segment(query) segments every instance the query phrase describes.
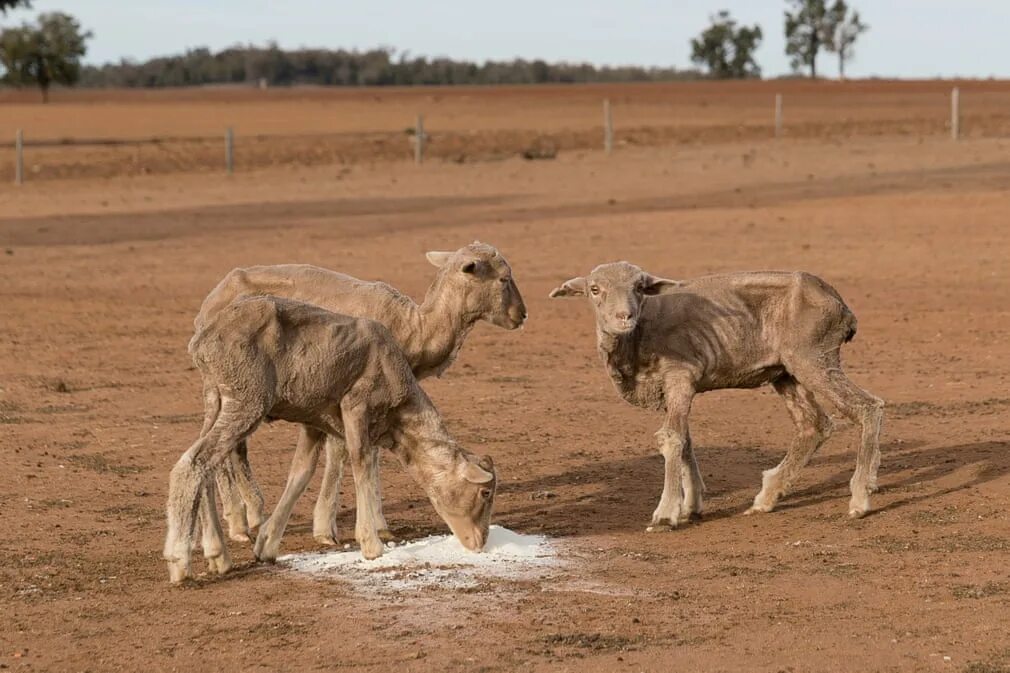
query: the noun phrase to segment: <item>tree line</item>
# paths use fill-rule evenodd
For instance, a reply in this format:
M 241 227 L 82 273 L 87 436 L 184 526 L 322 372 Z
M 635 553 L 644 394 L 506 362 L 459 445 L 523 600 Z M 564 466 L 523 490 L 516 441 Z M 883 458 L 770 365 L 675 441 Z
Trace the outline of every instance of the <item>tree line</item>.
M 216 52 L 201 47 L 181 54 L 138 62 L 126 60 L 94 67 L 81 64 L 91 34 L 71 15 L 60 12 L 41 13 L 34 22 L 0 30 L 0 81 L 11 86 L 39 86 L 45 102 L 52 84 L 98 87 L 166 87 L 264 82 L 270 85 L 312 84 L 329 86 L 436 85 L 470 84 L 475 85 L 651 81 L 663 81 L 701 78 L 750 78 L 762 75 L 754 56 L 764 37 L 761 26 L 740 26 L 726 10 L 711 17 L 711 25 L 691 42 L 692 61 L 708 72 L 667 67 L 600 66 L 584 63 L 548 63 L 542 60 L 489 61 L 481 64 L 445 58 L 416 57 L 383 48 L 361 51 L 318 49 L 281 50 L 275 43 L 265 47 L 239 46 Z M 808 67 L 811 77 L 817 77 L 817 58 L 823 50 L 838 55 L 840 76 L 844 78 L 845 62 L 852 58 L 855 42 L 868 27 L 844 0 L 786 0 L 785 22 L 786 52 L 795 71 Z M 31 0 L 0 0 L 0 17 L 14 7 L 30 7 Z
M 86 87 L 163 87 L 238 83 L 263 81 L 270 85 L 289 85 L 304 84 L 333 86 L 396 85 L 473 85 L 651 81 L 698 78 L 701 73 L 668 68 L 628 66 L 624 67 L 600 67 L 583 63 L 548 63 L 542 60 L 489 61 L 481 64 L 444 58 L 413 57 L 383 48 L 361 51 L 315 49 L 283 50 L 274 45 L 263 47 L 235 47 L 216 52 L 204 48 L 192 49 L 180 55 L 156 58 L 141 63 L 124 60 L 118 63 L 84 67 L 79 82 Z

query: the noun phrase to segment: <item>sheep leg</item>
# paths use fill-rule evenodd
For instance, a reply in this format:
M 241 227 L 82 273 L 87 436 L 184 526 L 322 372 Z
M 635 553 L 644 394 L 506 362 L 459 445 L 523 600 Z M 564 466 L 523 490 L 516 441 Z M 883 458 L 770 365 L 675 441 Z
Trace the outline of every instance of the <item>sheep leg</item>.
M 877 489 L 877 473 L 880 461 L 879 438 L 883 415 L 884 402 L 856 385 L 842 372 L 837 352 L 817 363 L 806 364 L 796 369 L 795 376 L 806 387 L 818 395 L 829 399 L 843 414 L 861 426 L 861 439 L 857 452 L 856 467 L 850 482 L 851 498 L 849 508 L 849 517 L 860 518 L 870 511 L 870 494 Z
M 346 407 L 342 404 L 341 410 L 344 426 L 347 452 L 352 468 L 356 494 L 356 517 L 355 536 L 365 559 L 376 559 L 383 554 L 383 543 L 379 537 L 377 523 L 381 516 L 381 494 L 379 484 L 378 453 L 377 447 L 371 444 L 368 432 L 367 411 L 362 406 Z
M 210 429 L 185 452 L 173 468 L 170 477 L 167 511 L 167 532 L 163 555 L 167 562 L 171 582 L 177 583 L 192 576 L 191 555 L 194 531 L 201 502 L 201 491 L 208 485 L 206 481 L 236 447 L 238 443 L 253 431 L 261 418 L 261 413 L 243 410 L 236 400 L 225 399 Z M 220 527 L 215 506 L 209 500 L 203 511 L 206 518 L 205 528 Z M 211 562 L 215 570 L 223 567 L 217 560 Z M 213 536 L 213 530 L 208 535 Z
M 235 481 L 244 504 L 244 509 L 249 529 L 259 528 L 264 519 L 264 499 L 256 481 L 253 476 L 251 466 L 248 460 L 248 440 L 243 440 L 236 451 L 230 457 L 230 461 L 235 477 Z
M 659 503 L 646 530 L 650 532 L 674 528 L 679 524 L 683 503 L 686 495 L 700 506 L 700 490 L 694 482 L 690 465 L 693 461 L 693 452 L 688 459 L 685 451 L 689 451 L 690 437 L 688 426 L 688 418 L 693 392 L 686 390 L 682 394 L 678 395 L 667 392 L 667 419 L 663 426 L 656 434 L 659 444 L 659 448 L 665 460 L 664 489 Z M 687 463 L 687 480 L 681 479 Z M 685 495 L 684 489 L 685 482 L 689 486 Z
M 229 530 L 229 538 L 238 542 L 250 542 L 250 530 L 246 515 L 246 504 L 239 490 L 236 463 L 238 459 L 237 454 L 231 454 L 215 474 L 216 485 L 221 497 L 223 514 Z
M 681 510 L 681 520 L 700 519 L 703 512 L 703 496 L 706 489 L 693 449 L 693 444 L 688 434 L 681 457 L 681 475 L 686 511 Z
M 797 434 L 783 459 L 776 467 L 763 472 L 762 488 L 755 498 L 752 506 L 746 514 L 772 511 L 780 497 L 788 493 L 800 471 L 819 448 L 831 436 L 832 426 L 830 418 L 819 405 L 811 392 L 800 384 L 791 375 L 786 375 L 773 382 L 773 387 L 782 398 L 796 429 Z
M 220 574 L 226 573 L 232 566 L 230 557 L 217 514 L 214 488 L 210 485 L 209 480 L 205 480 L 200 499 L 199 515 L 202 526 L 202 546 L 203 554 L 211 571 Z
M 339 541 L 339 535 L 336 521 L 339 508 L 340 489 L 346 455 L 346 447 L 343 439 L 337 436 L 328 435 L 325 440 L 324 448 L 325 462 L 323 477 L 313 514 L 313 535 L 316 541 L 324 545 L 337 545 Z
M 254 548 L 254 555 L 259 561 L 274 562 L 278 555 L 280 543 L 295 503 L 305 490 L 315 470 L 321 445 L 324 437 L 323 433 L 306 426 L 301 426 L 297 445 L 284 491 L 275 509 L 269 518 L 260 528 Z

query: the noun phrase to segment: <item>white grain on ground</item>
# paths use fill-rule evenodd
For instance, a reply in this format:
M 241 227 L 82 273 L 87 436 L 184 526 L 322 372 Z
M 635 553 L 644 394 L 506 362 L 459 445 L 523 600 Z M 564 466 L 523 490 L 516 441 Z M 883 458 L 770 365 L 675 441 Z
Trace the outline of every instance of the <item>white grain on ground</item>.
M 556 547 L 545 536 L 520 534 L 498 526 L 491 526 L 484 550 L 479 553 L 468 551 L 451 535 L 433 536 L 386 549 L 382 557 L 370 561 L 364 559 L 358 550 L 321 553 L 304 553 L 287 555 L 278 559 L 279 563 L 299 572 L 341 579 L 364 591 L 393 592 L 431 587 L 455 589 L 475 587 L 487 580 L 502 579 L 536 579 L 544 575 L 548 569 L 561 564 Z

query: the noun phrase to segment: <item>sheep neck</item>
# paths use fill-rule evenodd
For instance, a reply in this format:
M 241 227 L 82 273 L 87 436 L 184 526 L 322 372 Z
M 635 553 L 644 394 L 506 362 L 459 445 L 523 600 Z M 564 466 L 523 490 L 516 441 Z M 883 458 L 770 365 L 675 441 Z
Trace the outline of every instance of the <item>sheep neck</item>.
M 430 402 L 426 400 L 418 404 L 413 404 L 400 410 L 399 417 L 391 430 L 394 452 L 412 478 L 425 487 L 441 474 L 447 472 L 458 449 L 448 434 L 438 413 Z
M 639 348 L 639 327 L 625 334 L 615 335 L 604 331 L 597 327 L 598 349 L 612 380 L 622 397 L 631 401 L 635 395 L 637 379 Z
M 417 340 L 412 351 L 414 355 L 411 364 L 416 377 L 422 378 L 432 375 L 438 376 L 454 361 L 469 332 L 480 318 L 480 314 L 468 311 L 465 307 L 465 298 L 459 289 L 445 280 L 445 274 L 440 273 L 428 290 L 422 303 L 417 310 L 417 328 L 415 332 Z

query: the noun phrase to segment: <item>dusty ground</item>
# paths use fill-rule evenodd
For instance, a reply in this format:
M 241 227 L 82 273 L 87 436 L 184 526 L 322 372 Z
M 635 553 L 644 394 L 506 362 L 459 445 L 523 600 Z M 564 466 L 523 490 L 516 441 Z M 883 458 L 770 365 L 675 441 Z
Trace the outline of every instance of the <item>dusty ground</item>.
M 738 141 L 680 147 L 624 148 L 608 160 L 598 152 L 564 153 L 553 162 L 435 163 L 273 168 L 226 177 L 201 173 L 0 185 L 0 519 L 0 666 L 16 670 L 240 670 L 727 671 L 1010 671 L 1007 498 L 1010 491 L 1010 226 L 1010 141 L 976 138 L 965 142 L 890 136 L 841 140 Z M 231 575 L 172 589 L 160 556 L 167 471 L 200 429 L 199 379 L 185 352 L 193 314 L 214 282 L 235 265 L 302 260 L 390 282 L 420 299 L 432 274 L 422 252 L 457 247 L 475 238 L 494 242 L 510 259 L 532 315 L 523 333 L 477 328 L 452 370 L 426 386 L 461 443 L 494 456 L 502 478 L 495 520 L 509 529 L 555 536 L 569 564 L 548 581 L 492 582 L 468 592 L 429 590 L 380 601 L 354 593 L 347 585 L 253 564 L 248 548 L 231 545 L 240 568 Z M 771 390 L 713 393 L 697 400 L 691 428 L 709 489 L 706 520 L 674 532 L 648 535 L 643 530 L 662 488 L 662 464 L 652 436 L 662 419 L 620 402 L 597 360 L 589 308 L 581 302 L 546 299 L 550 288 L 602 261 L 622 258 L 673 278 L 734 269 L 801 268 L 823 275 L 843 294 L 860 319 L 859 335 L 843 352 L 851 377 L 889 402 L 876 514 L 855 523 L 845 517 L 856 432 L 843 422 L 778 512 L 757 518 L 741 516 L 759 486 L 760 471 L 778 462 L 792 434 L 787 416 Z M 386 513 L 395 532 L 408 539 L 443 530 L 431 507 L 392 461 L 384 462 Z M 270 504 L 280 493 L 295 431 L 280 424 L 261 429 L 252 442 L 252 461 Z M 297 510 L 283 548 L 310 551 L 311 489 Z M 346 492 L 342 530 L 350 533 L 354 514 Z

